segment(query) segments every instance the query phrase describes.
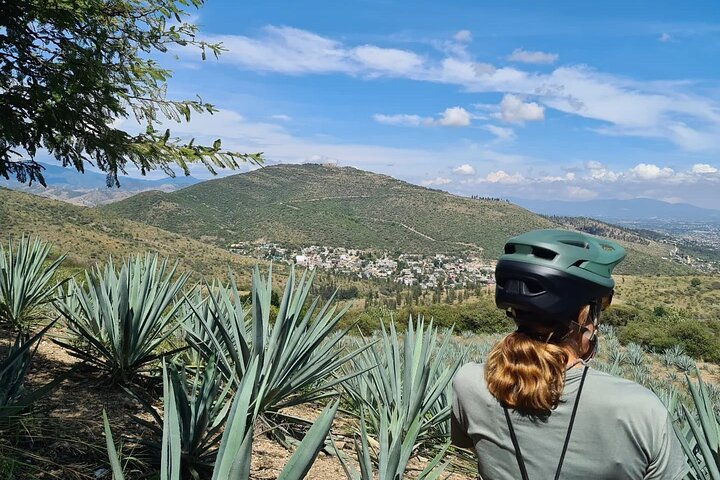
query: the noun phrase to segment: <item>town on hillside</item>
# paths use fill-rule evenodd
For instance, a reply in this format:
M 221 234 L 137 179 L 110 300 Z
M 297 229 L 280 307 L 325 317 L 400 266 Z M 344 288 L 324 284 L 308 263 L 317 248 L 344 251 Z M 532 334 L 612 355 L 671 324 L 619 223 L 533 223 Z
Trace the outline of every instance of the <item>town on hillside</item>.
M 496 262 L 483 259 L 480 254 L 468 254 L 463 256 L 442 254 L 428 255 L 400 253 L 314 245 L 300 248 L 294 248 L 272 243 L 242 242 L 230 245 L 231 252 L 255 258 L 298 265 L 311 269 L 320 269 L 361 279 L 384 279 L 407 286 L 418 286 L 422 289 L 451 288 L 463 288 L 494 283 L 494 272 Z

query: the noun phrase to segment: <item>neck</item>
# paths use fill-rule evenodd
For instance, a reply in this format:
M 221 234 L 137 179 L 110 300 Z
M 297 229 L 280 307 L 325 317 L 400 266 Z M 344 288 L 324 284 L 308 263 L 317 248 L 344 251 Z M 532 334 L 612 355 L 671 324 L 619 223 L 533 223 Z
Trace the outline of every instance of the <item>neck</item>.
M 582 362 L 579 362 L 580 358 L 577 354 L 574 349 L 569 349 L 567 350 L 568 354 L 568 360 L 566 366 L 566 368 L 577 368 L 583 365 Z

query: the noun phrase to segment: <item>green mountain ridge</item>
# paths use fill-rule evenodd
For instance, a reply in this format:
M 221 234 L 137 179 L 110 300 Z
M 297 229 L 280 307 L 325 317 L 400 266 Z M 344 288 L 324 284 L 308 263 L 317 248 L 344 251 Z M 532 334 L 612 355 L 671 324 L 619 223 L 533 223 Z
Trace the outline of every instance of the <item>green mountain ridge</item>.
M 481 252 L 485 258 L 494 259 L 500 254 L 507 238 L 530 229 L 560 227 L 558 223 L 505 201 L 472 199 L 414 185 L 393 178 L 348 167 L 305 164 L 269 166 L 250 172 L 207 181 L 170 193 L 155 191 L 145 192 L 97 209 L 223 247 L 236 242 L 265 240 L 292 246 L 319 245 L 429 254 L 442 253 Z M 621 241 L 630 253 L 620 272 L 628 274 L 691 273 L 691 269 L 659 258 L 667 253 L 667 246 L 644 238 L 637 242 Z
M 231 253 L 212 245 L 207 245 L 195 240 L 151 226 L 133 221 L 105 212 L 0 187 L 0 241 L 6 242 L 9 237 L 16 237 L 23 234 L 35 235 L 54 244 L 53 255 L 67 254 L 65 265 L 86 268 L 96 263 L 101 263 L 112 257 L 119 259 L 133 253 L 157 252 L 173 261 L 178 260 L 180 269 L 194 272 L 196 276 L 225 277 L 229 267 L 248 277 L 254 261 Z

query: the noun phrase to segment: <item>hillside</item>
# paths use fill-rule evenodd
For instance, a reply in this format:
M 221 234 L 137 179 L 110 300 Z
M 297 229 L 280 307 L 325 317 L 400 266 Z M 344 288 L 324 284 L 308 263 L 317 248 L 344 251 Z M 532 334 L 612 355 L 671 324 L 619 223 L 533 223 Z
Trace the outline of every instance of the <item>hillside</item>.
M 4 244 L 8 237 L 27 233 L 37 235 L 55 245 L 54 254 L 67 253 L 69 258 L 65 265 L 86 267 L 105 260 L 110 256 L 118 258 L 133 253 L 153 251 L 180 261 L 181 267 L 203 275 L 226 276 L 228 265 L 239 271 L 248 272 L 252 262 L 216 247 L 157 228 L 132 221 L 111 214 L 0 187 L 0 235 Z
M 94 206 L 124 199 L 140 192 L 150 190 L 173 191 L 198 182 L 194 177 L 178 176 L 174 178 L 168 177 L 156 180 L 151 180 L 144 178 L 119 177 L 120 187 L 108 188 L 106 184 L 106 175 L 88 170 L 81 174 L 71 167 L 63 167 L 56 164 L 43 164 L 43 175 L 48 187 L 35 183 L 31 186 L 19 183 L 14 179 L 7 180 L 0 176 L 0 187 L 5 187 L 11 189 L 83 206 Z
M 530 229 L 556 227 L 556 223 L 508 202 L 468 198 L 417 186 L 385 176 L 355 169 L 306 164 L 272 166 L 246 173 L 204 182 L 170 193 L 154 191 L 141 193 L 130 198 L 99 208 L 103 212 L 109 212 L 220 246 L 242 241 L 265 240 L 297 246 L 316 244 L 429 254 L 484 250 L 486 258 L 497 258 L 508 237 Z M 625 265 L 624 273 L 682 273 L 688 270 L 659 258 L 667 252 L 659 248 L 648 251 L 645 239 L 637 243 L 631 240 L 623 243 L 632 253 L 632 260 Z

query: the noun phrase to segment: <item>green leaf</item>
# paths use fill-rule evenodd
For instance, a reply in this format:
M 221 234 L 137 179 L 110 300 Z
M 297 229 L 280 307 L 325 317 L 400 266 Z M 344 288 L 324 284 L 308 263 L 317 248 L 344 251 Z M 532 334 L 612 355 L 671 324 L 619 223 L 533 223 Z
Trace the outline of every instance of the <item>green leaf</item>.
M 278 477 L 278 480 L 299 480 L 304 479 L 324 444 L 331 427 L 339 405 L 339 399 L 324 409 L 306 435 Z

